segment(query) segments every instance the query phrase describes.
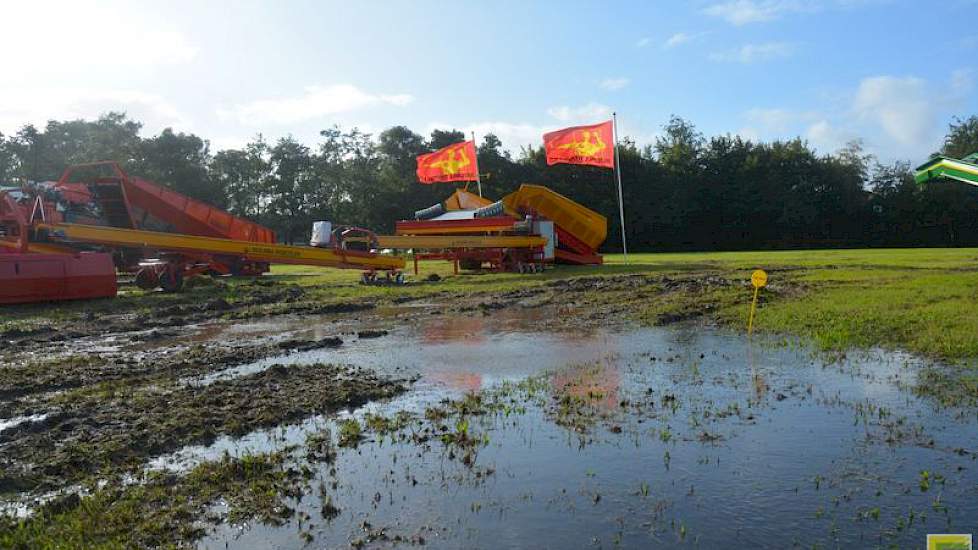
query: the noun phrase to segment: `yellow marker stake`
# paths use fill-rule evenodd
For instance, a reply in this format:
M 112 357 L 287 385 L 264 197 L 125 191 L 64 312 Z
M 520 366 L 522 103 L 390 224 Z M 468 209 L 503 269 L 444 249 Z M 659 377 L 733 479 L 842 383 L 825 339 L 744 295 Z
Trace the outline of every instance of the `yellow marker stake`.
M 758 269 L 753 272 L 751 278 L 751 282 L 754 288 L 753 298 L 750 310 L 748 329 L 748 335 L 752 334 L 753 321 L 755 314 L 759 290 L 767 285 L 767 275 L 765 271 Z

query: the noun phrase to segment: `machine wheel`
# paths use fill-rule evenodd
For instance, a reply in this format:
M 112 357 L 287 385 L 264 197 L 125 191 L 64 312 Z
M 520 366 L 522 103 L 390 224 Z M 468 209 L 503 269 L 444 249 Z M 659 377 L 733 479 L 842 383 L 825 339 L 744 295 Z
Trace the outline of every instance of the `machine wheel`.
M 167 268 L 159 279 L 160 286 L 164 292 L 177 292 L 181 290 L 183 286 L 183 275 L 182 270 L 171 266 Z
M 376 273 L 372 272 L 365 272 L 361 274 L 361 284 L 369 285 L 374 283 L 376 279 Z
M 475 271 L 481 270 L 482 264 L 481 260 L 471 259 L 462 259 L 459 263 L 459 267 L 464 270 Z
M 134 282 L 138 288 L 145 290 L 152 290 L 160 286 L 160 280 L 156 270 L 150 267 L 143 267 L 137 271 Z

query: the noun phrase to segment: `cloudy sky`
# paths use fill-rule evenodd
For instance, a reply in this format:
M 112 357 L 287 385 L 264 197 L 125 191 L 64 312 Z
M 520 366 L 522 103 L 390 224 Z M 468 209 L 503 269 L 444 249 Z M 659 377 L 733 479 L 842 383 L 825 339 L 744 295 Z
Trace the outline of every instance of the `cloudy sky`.
M 672 113 L 691 120 L 706 134 L 735 133 L 761 140 L 802 136 L 822 152 L 831 152 L 853 138 L 862 138 L 868 149 L 884 159 L 922 160 L 937 147 L 951 117 L 978 113 L 975 89 L 978 32 L 972 22 L 978 2 L 967 0 L 923 2 L 907 0 L 719 0 L 605 2 L 547 1 L 337 2 L 83 2 L 52 3 L 0 0 L 3 52 L 0 67 L 0 131 L 10 134 L 29 121 L 41 125 L 48 119 L 89 118 L 118 109 L 145 123 L 144 134 L 151 135 L 168 126 L 210 139 L 214 149 L 239 146 L 259 132 L 272 139 L 290 134 L 311 145 L 321 129 L 337 124 L 375 132 L 399 123 L 425 134 L 435 127 L 497 133 L 509 149 L 539 142 L 543 131 L 577 123 L 602 121 L 617 110 L 623 132 L 642 144 L 651 142 Z

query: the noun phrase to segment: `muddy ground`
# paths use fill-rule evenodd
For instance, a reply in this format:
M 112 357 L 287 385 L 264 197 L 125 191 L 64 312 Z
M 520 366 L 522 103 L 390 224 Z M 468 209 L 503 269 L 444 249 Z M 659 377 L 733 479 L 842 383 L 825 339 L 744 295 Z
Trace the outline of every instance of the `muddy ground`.
M 650 390 L 640 398 L 608 393 L 602 385 L 580 387 L 580 371 L 568 378 L 550 378 L 545 392 L 532 379 L 503 393 L 469 393 L 403 416 L 375 417 L 304 434 L 301 442 L 277 445 L 271 453 L 218 456 L 176 473 L 146 473 L 153 459 L 275 429 L 328 419 L 411 392 L 418 372 L 389 363 L 377 370 L 315 359 L 324 351 L 351 349 L 371 341 L 378 351 L 398 327 L 435 324 L 442 331 L 465 331 L 468 320 L 517 318 L 533 324 L 534 334 L 573 334 L 621 329 L 639 322 L 654 325 L 704 326 L 713 324 L 731 289 L 749 290 L 748 283 L 708 271 L 686 276 L 644 274 L 558 279 L 526 288 L 487 292 L 442 290 L 438 281 L 415 282 L 404 292 L 325 301 L 315 289 L 264 278 L 229 289 L 220 281 L 154 306 L 146 299 L 24 326 L 8 327 L 0 336 L 0 499 L 8 503 L 0 528 L 0 540 L 26 548 L 34 540 L 71 544 L 132 542 L 137 546 L 196 544 L 212 527 L 254 519 L 273 524 L 298 521 L 300 541 L 313 535 L 299 506 L 304 494 L 319 493 L 316 506 L 327 525 L 339 512 L 328 496 L 345 482 L 332 465 L 341 449 L 390 438 L 422 452 L 437 442 L 450 460 L 481 481 L 495 474 L 492 467 L 478 463 L 478 450 L 488 444 L 488 428 L 475 432 L 476 419 L 525 414 L 531 396 L 548 423 L 588 441 L 598 424 L 603 432 L 636 436 L 635 424 L 676 414 L 682 396 Z M 378 531 L 365 520 L 361 536 L 347 539 L 351 546 L 425 543 L 434 533 L 417 526 L 392 535 Z M 919 447 L 935 446 L 926 436 L 894 426 L 873 436 Z M 703 445 L 720 445 L 728 435 L 711 429 L 703 416 L 702 426 L 682 436 Z M 763 389 L 774 402 L 811 395 L 811 388 L 790 385 Z M 755 416 L 743 410 L 713 408 L 705 413 L 755 424 Z M 773 285 L 766 300 L 803 293 L 804 285 Z M 674 358 L 642 352 L 640 361 L 673 363 Z M 102 523 L 102 530 L 79 533 L 76 526 L 87 521 Z M 314 464 L 325 464 L 330 475 L 313 479 Z M 671 443 L 668 426 L 655 434 L 661 444 Z M 690 374 L 694 384 L 704 384 L 698 370 Z M 971 457 L 972 449 L 961 447 L 958 456 Z M 444 373 L 452 384 L 468 384 Z M 314 320 L 315 326 L 302 327 L 304 319 Z
M 4 343 L 0 373 L 0 418 L 25 420 L 0 432 L 0 494 L 55 490 L 136 467 L 145 459 L 191 444 L 204 444 L 221 435 L 239 434 L 403 392 L 410 380 L 388 380 L 333 365 L 309 365 L 298 371 L 274 369 L 238 379 L 219 381 L 203 387 L 187 385 L 188 380 L 269 357 L 319 348 L 342 346 L 344 341 L 385 336 L 383 331 L 364 329 L 373 324 L 411 323 L 413 318 L 446 314 L 485 315 L 504 308 L 530 309 L 558 305 L 575 313 L 544 318 L 539 329 L 621 324 L 628 318 L 629 302 L 643 297 L 734 284 L 710 274 L 684 279 L 633 275 L 610 278 L 589 277 L 553 281 L 543 286 L 497 293 L 455 295 L 437 291 L 437 282 L 415 283 L 430 287 L 424 296 L 322 303 L 307 297 L 307 288 L 260 279 L 240 286 L 233 299 L 224 298 L 221 283 L 169 301 L 165 307 L 148 309 L 142 306 L 97 314 L 83 313 L 25 329 L 13 327 L 0 334 Z M 273 332 L 233 339 L 209 339 L 207 333 L 239 321 L 311 314 L 336 324 L 327 336 L 305 340 L 289 338 Z M 662 316 L 660 323 L 689 319 L 694 313 L 681 311 Z M 410 307 L 423 300 L 425 307 Z

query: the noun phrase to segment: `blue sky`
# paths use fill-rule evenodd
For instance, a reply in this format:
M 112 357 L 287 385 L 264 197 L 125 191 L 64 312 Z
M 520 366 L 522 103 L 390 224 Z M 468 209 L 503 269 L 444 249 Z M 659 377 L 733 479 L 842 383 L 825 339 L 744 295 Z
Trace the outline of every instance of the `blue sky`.
M 693 121 L 705 134 L 733 133 L 764 140 L 802 136 L 822 152 L 831 152 L 856 137 L 883 160 L 922 160 L 937 147 L 952 116 L 978 114 L 974 84 L 978 34 L 971 22 L 978 6 L 974 1 L 919 2 L 894 0 L 713 0 L 624 2 L 464 1 L 448 2 L 69 2 L 4 2 L 2 27 L 5 46 L 0 72 L 0 131 L 9 134 L 25 122 L 41 123 L 50 118 L 94 117 L 107 110 L 122 110 L 145 123 L 146 135 L 168 126 L 210 138 L 214 148 L 239 146 L 259 132 L 272 139 L 290 134 L 311 145 L 321 129 L 336 124 L 376 132 L 399 123 L 425 134 L 435 127 L 497 133 L 509 149 L 540 142 L 540 133 L 562 126 L 605 120 L 613 109 L 619 113 L 622 133 L 650 144 L 672 113 Z

